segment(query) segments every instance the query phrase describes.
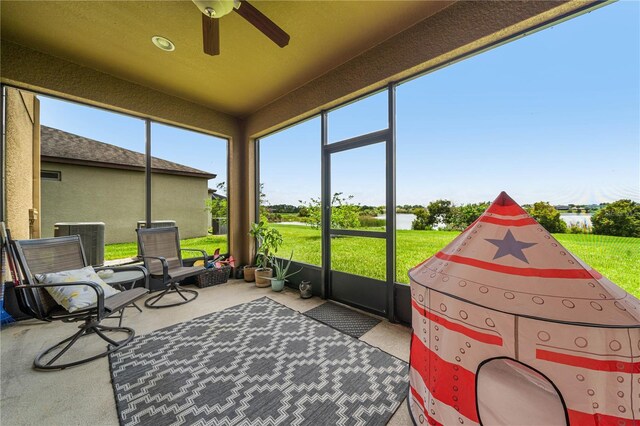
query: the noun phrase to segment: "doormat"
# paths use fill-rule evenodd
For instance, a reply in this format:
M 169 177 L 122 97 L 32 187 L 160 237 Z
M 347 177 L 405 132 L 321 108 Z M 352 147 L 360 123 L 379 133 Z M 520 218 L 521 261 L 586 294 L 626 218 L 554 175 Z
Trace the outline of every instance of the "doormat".
M 120 425 L 250 425 L 382 425 L 386 424 L 408 393 L 408 367 L 406 363 L 378 349 L 303 315 L 267 298 L 263 298 L 137 337 L 125 348 L 110 355 L 110 367 Z
M 380 320 L 340 305 L 329 302 L 325 303 L 305 312 L 304 315 L 308 316 L 352 337 L 359 338 L 374 327 L 381 322 Z

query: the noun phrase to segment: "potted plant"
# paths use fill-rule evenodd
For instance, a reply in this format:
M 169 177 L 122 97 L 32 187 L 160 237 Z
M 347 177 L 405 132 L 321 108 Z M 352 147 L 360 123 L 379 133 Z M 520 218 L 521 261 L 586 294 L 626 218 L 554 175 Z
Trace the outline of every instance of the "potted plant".
M 255 269 L 255 281 L 257 287 L 268 287 L 270 284 L 269 279 L 274 271 L 268 267 L 270 256 L 278 250 L 283 241 L 282 236 L 277 229 L 268 226 L 265 220 L 251 225 L 250 235 L 256 238 L 258 244 L 257 257 L 256 261 L 257 265 L 257 269 Z
M 302 271 L 302 268 L 295 272 L 288 274 L 288 271 L 291 265 L 293 254 L 293 250 L 285 267 L 285 260 L 283 259 L 281 263 L 274 257 L 272 258 L 271 263 L 275 272 L 275 276 L 269 279 L 271 282 L 271 286 L 272 290 L 278 292 L 283 290 L 285 282 L 286 282 L 288 277 L 292 276 Z
M 259 266 L 251 265 L 247 265 L 242 269 L 243 271 L 243 277 L 246 282 L 251 282 L 255 281 L 255 271 L 258 267 Z

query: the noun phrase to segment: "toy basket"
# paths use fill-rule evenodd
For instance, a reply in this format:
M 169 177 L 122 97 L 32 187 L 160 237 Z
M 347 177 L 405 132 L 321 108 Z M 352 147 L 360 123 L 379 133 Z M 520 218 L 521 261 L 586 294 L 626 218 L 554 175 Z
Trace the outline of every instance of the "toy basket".
M 231 270 L 231 266 L 224 266 L 220 268 L 212 268 L 208 269 L 204 272 L 196 277 L 196 284 L 199 288 L 203 288 L 224 283 L 226 283 L 228 279 Z

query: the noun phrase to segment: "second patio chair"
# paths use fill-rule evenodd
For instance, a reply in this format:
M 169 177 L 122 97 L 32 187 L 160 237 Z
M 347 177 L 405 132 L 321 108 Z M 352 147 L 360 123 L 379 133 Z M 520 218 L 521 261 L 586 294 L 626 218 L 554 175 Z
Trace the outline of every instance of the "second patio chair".
M 168 227 L 166 228 L 137 228 L 139 252 L 150 275 L 150 286 L 151 290 L 163 289 L 161 293 L 151 297 L 145 301 L 145 306 L 152 308 L 163 308 L 185 304 L 195 299 L 198 295 L 198 291 L 181 288 L 179 283 L 189 277 L 195 276 L 207 272 L 203 266 L 184 266 L 181 252 L 186 251 L 196 251 L 201 253 L 205 264 L 207 260 L 206 250 L 197 249 L 181 248 L 178 227 Z M 182 300 L 165 304 L 157 304 L 162 298 L 171 294 L 178 295 Z

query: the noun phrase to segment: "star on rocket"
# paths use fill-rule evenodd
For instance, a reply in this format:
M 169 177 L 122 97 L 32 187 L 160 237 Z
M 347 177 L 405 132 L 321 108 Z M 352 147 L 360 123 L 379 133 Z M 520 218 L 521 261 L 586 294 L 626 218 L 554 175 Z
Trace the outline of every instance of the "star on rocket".
M 503 239 L 484 239 L 488 242 L 494 245 L 498 248 L 493 260 L 509 255 L 513 256 L 526 263 L 529 263 L 522 250 L 538 244 L 536 243 L 529 243 L 516 240 L 509 229 Z

